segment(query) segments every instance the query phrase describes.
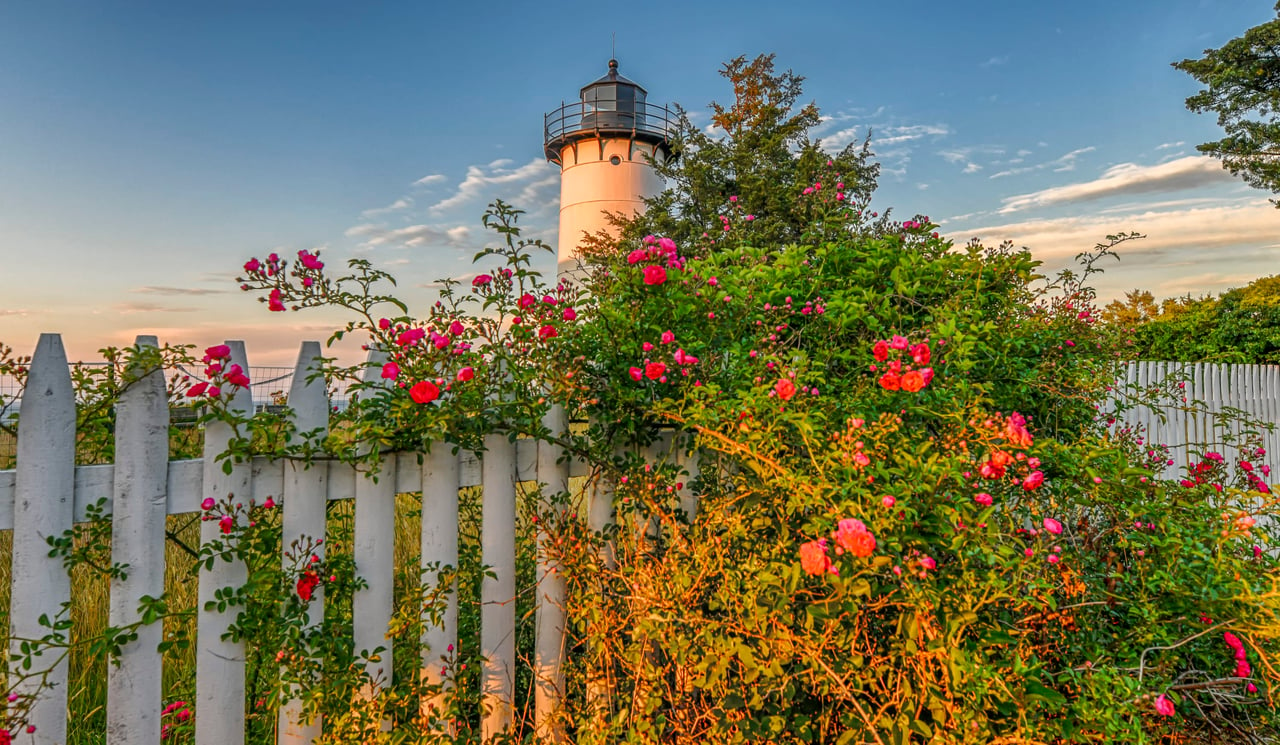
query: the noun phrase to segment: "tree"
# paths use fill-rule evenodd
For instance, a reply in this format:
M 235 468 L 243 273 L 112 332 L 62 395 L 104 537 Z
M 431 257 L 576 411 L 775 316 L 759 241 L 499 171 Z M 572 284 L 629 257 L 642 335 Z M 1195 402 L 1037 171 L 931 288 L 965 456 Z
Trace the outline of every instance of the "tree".
M 1244 287 L 1232 289 L 1218 296 L 1165 298 L 1157 308 L 1151 292 L 1136 290 L 1126 294 L 1125 301 L 1116 300 L 1107 305 L 1102 314 L 1103 321 L 1123 334 L 1131 335 L 1132 355 L 1140 359 L 1245 364 L 1280 364 L 1280 275 L 1257 279 Z
M 1151 292 L 1135 289 L 1125 294 L 1124 300 L 1113 300 L 1105 306 L 1101 315 L 1104 322 L 1115 324 L 1125 327 L 1135 327 L 1155 317 L 1159 312 Z
M 1224 168 L 1255 187 L 1280 193 L 1280 122 L 1276 118 L 1280 100 L 1280 3 L 1276 3 L 1277 19 L 1252 28 L 1219 49 L 1208 49 L 1202 59 L 1188 59 L 1172 64 L 1175 68 L 1187 73 L 1208 87 L 1186 99 L 1187 108 L 1196 113 L 1215 112 L 1226 136 L 1219 140 L 1199 145 L 1197 150 L 1222 160 Z M 1280 201 L 1272 200 L 1279 208 Z
M 868 139 L 859 145 L 851 144 L 834 154 L 826 152 L 809 134 L 822 120 L 815 103 L 801 104 L 804 78 L 790 71 L 775 73 L 775 54 L 746 59 L 743 55 L 726 63 L 719 73 L 732 84 L 734 97 L 731 104 L 711 103 L 712 130 L 705 130 L 694 124 L 682 109 L 672 143 L 672 158 L 654 165 L 668 187 L 663 193 L 648 201 L 648 212 L 633 221 L 617 220 L 623 234 L 618 242 L 599 235 L 591 244 L 598 250 L 633 241 L 646 234 L 665 235 L 684 246 L 702 242 L 703 233 L 714 229 L 722 216 L 738 221 L 751 217 L 753 231 L 762 246 L 792 244 L 813 228 L 810 203 L 801 200 L 803 190 L 820 182 L 819 173 L 838 174 L 837 180 L 821 187 L 842 194 L 845 202 L 865 206 L 875 188 L 880 166 L 873 161 Z

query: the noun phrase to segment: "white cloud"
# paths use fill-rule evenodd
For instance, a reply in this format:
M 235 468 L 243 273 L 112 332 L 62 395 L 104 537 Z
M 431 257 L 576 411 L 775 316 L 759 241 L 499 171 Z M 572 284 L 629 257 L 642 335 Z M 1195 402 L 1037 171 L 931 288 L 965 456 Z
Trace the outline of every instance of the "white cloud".
M 1070 184 L 1005 198 L 1000 213 L 1007 213 L 1062 204 L 1082 202 L 1123 195 L 1166 192 L 1195 188 L 1212 183 L 1230 181 L 1231 177 L 1215 160 L 1206 156 L 1191 156 L 1152 166 L 1142 166 L 1132 163 L 1122 163 L 1107 169 L 1102 176 L 1092 181 Z
M 145 286 L 130 289 L 129 291 L 133 293 L 172 296 L 204 295 L 225 294 L 224 290 L 204 288 L 174 287 L 170 286 Z
M 975 173 L 983 169 L 982 167 L 972 162 L 966 163 L 966 165 L 962 172 L 962 173 L 967 174 Z
M 1228 288 L 1246 285 L 1259 277 L 1254 273 L 1236 273 L 1232 274 L 1210 273 L 1205 273 L 1189 277 L 1182 277 L 1169 280 L 1160 283 L 1155 286 L 1156 294 L 1162 296 L 1191 294 L 1195 295 L 1208 294 Z
M 4 309 L 0 308 L 0 317 L 10 316 L 26 317 L 30 312 L 26 309 Z
M 1030 166 L 1011 168 L 992 174 L 989 178 L 994 179 L 1046 169 L 1050 169 L 1055 172 L 1063 172 L 1075 170 L 1076 161 L 1079 156 L 1096 150 L 1094 146 L 1087 147 L 1078 149 L 1065 154 L 1056 159 Z M 1042 142 L 1041 147 L 1047 144 Z
M 121 314 L 127 314 L 149 312 L 177 313 L 196 312 L 201 309 L 193 307 L 182 307 L 165 305 L 154 303 L 130 302 L 121 302 L 113 305 L 113 310 Z
M 979 65 L 981 68 L 988 68 L 1005 64 L 1009 61 L 1009 55 L 1003 55 L 999 56 L 994 56 Z
M 360 248 L 366 251 L 385 245 L 412 247 L 428 246 L 467 247 L 470 230 L 467 226 L 446 227 L 437 225 L 418 224 L 400 228 L 389 228 L 385 225 L 368 223 L 354 226 L 344 233 L 349 237 L 361 239 Z
M 1017 245 L 1029 247 L 1038 259 L 1059 259 L 1072 256 L 1091 247 L 1106 235 L 1137 231 L 1146 235 L 1145 239 L 1128 245 L 1128 251 L 1145 253 L 1175 249 L 1194 249 L 1221 262 L 1232 257 L 1228 252 L 1212 253 L 1214 249 L 1278 244 L 1276 229 L 1277 210 L 1267 199 L 1250 199 L 1200 207 L 1165 210 L 1152 209 L 1120 215 L 1101 214 L 1084 216 L 1039 219 L 968 229 L 950 237 L 959 240 L 978 237 L 990 244 L 1011 240 Z
M 876 137 L 873 132 L 872 142 L 876 145 L 886 145 L 917 140 L 928 136 L 935 137 L 949 135 L 952 131 L 946 124 L 934 124 L 932 125 L 913 125 L 891 126 L 882 129 L 886 136 Z
M 446 176 L 443 174 L 430 174 L 419 179 L 412 183 L 413 186 L 424 186 L 439 183 L 446 180 Z
M 558 169 L 552 164 L 539 157 L 513 170 L 505 167 L 510 164 L 510 160 L 498 160 L 486 166 L 470 166 L 464 179 L 458 186 L 454 194 L 433 205 L 428 209 L 435 214 L 472 202 L 486 192 L 491 192 L 495 186 L 511 186 L 541 182 L 545 182 L 553 173 L 558 180 Z M 524 205 L 516 206 L 527 209 Z
M 397 200 L 391 204 L 384 207 L 368 209 L 361 213 L 362 218 L 381 214 L 386 214 L 408 208 L 413 205 L 413 200 L 408 197 L 397 199 Z
M 1185 145 L 1185 141 L 1176 141 L 1178 142 L 1164 143 L 1158 146 L 1154 149 L 1159 150 L 1168 149 L 1178 147 Z

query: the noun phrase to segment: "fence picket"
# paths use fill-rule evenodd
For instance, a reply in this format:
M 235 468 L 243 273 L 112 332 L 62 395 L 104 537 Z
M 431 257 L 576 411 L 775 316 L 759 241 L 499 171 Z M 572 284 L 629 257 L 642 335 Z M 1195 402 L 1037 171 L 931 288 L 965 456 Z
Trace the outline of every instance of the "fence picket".
M 516 520 L 515 447 L 505 434 L 485 435 L 482 462 L 483 482 L 481 544 L 483 562 L 493 574 L 486 574 L 481 583 L 481 652 L 483 657 L 481 739 L 485 742 L 509 732 L 513 719 L 515 655 L 516 590 L 515 583 L 515 526 Z
M 396 475 L 396 457 L 394 453 L 380 457 L 377 472 L 356 473 L 355 486 L 355 531 L 353 547 L 357 575 L 364 581 L 364 587 L 356 590 L 353 599 L 353 640 L 356 653 L 384 648 L 380 654 L 370 656 L 364 668 L 371 682 L 362 695 L 368 697 L 376 695 L 378 689 L 391 683 L 393 651 L 387 632 L 393 612 L 395 571 L 394 556 Z M 371 349 L 364 375 L 364 383 L 381 384 L 381 365 L 386 356 Z M 390 721 L 383 721 L 383 729 L 389 729 Z M 367 445 L 365 453 L 378 446 Z
M 242 587 L 248 578 L 244 562 L 216 560 L 211 567 L 201 567 L 198 585 L 196 656 L 196 712 L 195 733 L 196 745 L 243 745 L 245 737 L 245 656 L 243 642 L 222 639 L 239 611 L 234 605 L 222 611 L 209 605 L 218 602 L 215 593 L 220 589 Z M 203 455 L 203 495 L 220 504 L 227 500 L 244 499 L 251 495 L 252 464 L 248 462 L 233 463 L 229 474 L 224 472 L 217 456 L 225 451 L 233 435 L 231 427 L 226 423 L 214 421 L 206 427 Z M 251 390 L 243 388 L 234 391 L 228 408 L 241 415 L 251 415 L 254 411 Z M 231 353 L 230 362 L 249 370 L 243 341 L 226 341 Z M 222 537 L 217 520 L 201 522 L 201 544 L 208 544 Z
M 458 503 L 461 484 L 461 458 L 448 443 L 434 442 L 424 456 L 424 466 L 421 472 L 422 507 L 421 514 L 420 557 L 423 587 L 428 591 L 437 587 L 443 576 L 452 575 L 458 564 Z M 429 617 L 423 620 L 420 679 L 422 685 L 438 692 L 423 697 L 420 703 L 420 714 L 427 721 L 446 712 L 445 692 L 453 677 L 448 675 L 448 667 L 453 662 L 457 641 L 457 586 L 456 581 L 438 598 L 443 607 L 439 608 L 438 624 Z M 406 455 L 401 462 L 411 459 Z
M 76 410 L 66 354 L 59 334 L 41 334 L 32 359 L 18 429 L 13 539 L 9 660 L 11 675 L 18 669 L 20 640 L 39 640 L 52 631 L 39 621 L 42 615 L 56 620 L 70 601 L 70 581 L 59 557 L 50 556 L 46 537 L 60 536 L 73 525 L 76 430 Z M 66 659 L 52 649 L 50 654 L 35 658 L 27 676 L 12 689 L 23 701 L 33 696 L 27 722 L 36 728 L 31 740 L 36 745 L 60 745 L 66 741 L 68 664 Z
M 323 562 L 325 550 L 322 541 L 326 533 L 327 461 L 308 463 L 290 459 L 284 465 L 282 535 L 281 545 L 288 556 L 281 558 L 286 570 L 302 565 L 310 555 Z M 302 342 L 288 397 L 290 417 L 298 436 L 313 432 L 321 439 L 328 429 L 329 402 L 324 379 L 316 375 L 321 368 L 321 347 L 318 341 Z M 293 698 L 280 708 L 277 740 L 280 745 L 311 745 L 322 733 L 321 717 L 304 718 L 301 700 Z M 324 615 L 324 594 L 322 584 L 315 588 L 307 609 L 308 627 L 318 626 Z
M 565 618 L 566 586 L 558 564 L 550 555 L 556 551 L 550 544 L 550 535 L 540 528 L 537 532 L 538 546 L 536 628 L 536 645 L 534 665 L 535 705 L 535 733 L 539 742 L 565 742 L 565 734 L 560 719 L 560 709 L 564 694 Z M 548 442 L 538 442 L 537 479 L 543 489 L 540 511 L 551 515 L 556 525 L 563 514 L 564 498 L 569 492 L 569 463 L 562 448 Z M 564 437 L 568 430 L 568 422 L 563 407 L 553 405 L 542 422 L 554 437 Z
M 149 370 L 135 369 L 140 378 L 126 389 L 116 407 L 115 458 L 112 515 L 112 563 L 123 565 L 127 574 L 112 578 L 109 603 L 109 624 L 118 628 L 143 621 L 139 606 L 142 597 L 159 598 L 164 592 L 165 554 L 165 527 L 167 502 L 169 414 L 163 370 L 154 366 Z M 159 742 L 161 733 L 162 657 L 157 647 L 163 639 L 163 624 L 152 623 L 136 628 L 137 638 L 123 646 L 115 664 L 107 666 L 107 742 L 129 745 Z M 158 342 L 155 336 L 138 336 L 137 347 L 156 349 Z

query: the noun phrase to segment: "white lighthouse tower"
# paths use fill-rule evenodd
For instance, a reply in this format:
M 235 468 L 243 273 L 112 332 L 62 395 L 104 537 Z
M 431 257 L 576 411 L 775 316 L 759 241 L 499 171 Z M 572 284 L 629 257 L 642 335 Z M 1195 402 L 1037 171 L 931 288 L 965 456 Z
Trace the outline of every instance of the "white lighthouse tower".
M 657 195 L 664 185 L 651 164 L 671 158 L 670 143 L 677 122 L 675 114 L 665 106 L 648 104 L 644 87 L 618 74 L 618 61 L 610 59 L 608 74 L 582 88 L 579 102 L 565 104 L 544 117 L 544 146 L 548 160 L 561 166 L 561 192 L 557 265 L 561 273 L 575 266 L 584 233 L 613 232 L 606 215 L 617 212 L 629 217 L 644 210 L 643 198 Z

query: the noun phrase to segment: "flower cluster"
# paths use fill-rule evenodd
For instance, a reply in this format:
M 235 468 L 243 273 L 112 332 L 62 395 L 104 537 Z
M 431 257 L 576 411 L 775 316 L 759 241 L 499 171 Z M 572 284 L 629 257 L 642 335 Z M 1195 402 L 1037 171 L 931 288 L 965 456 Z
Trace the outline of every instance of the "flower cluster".
M 224 387 L 239 388 L 248 388 L 252 383 L 246 372 L 239 364 L 229 364 L 231 353 L 230 346 L 223 344 L 207 348 L 202 360 L 206 364 L 205 373 L 208 380 L 199 382 L 188 388 L 186 395 L 191 398 L 204 397 L 215 400 L 221 396 Z
M 644 263 L 643 272 L 643 280 L 646 285 L 661 285 L 668 280 L 667 269 L 679 271 L 685 267 L 686 259 L 679 256 L 677 245 L 671 238 L 660 238 L 650 235 L 643 239 L 644 247 L 633 250 L 627 257 L 628 264 L 634 265 Z
M 831 535 L 831 540 L 835 545 L 834 553 L 838 556 L 848 553 L 856 557 L 865 558 L 870 557 L 876 549 L 876 538 L 862 521 L 852 518 L 846 518 L 839 521 L 836 528 Z M 838 570 L 834 565 L 828 552 L 829 544 L 826 538 L 805 542 L 799 549 L 799 556 L 802 569 L 809 575 L 816 576 L 827 573 L 838 574 Z
M 646 354 L 662 347 L 675 348 L 671 355 L 671 360 L 675 367 L 670 369 L 665 361 L 646 357 L 642 360 L 643 367 L 629 367 L 629 375 L 633 381 L 640 382 L 646 379 L 660 383 L 668 383 L 668 372 L 672 369 L 678 370 L 684 378 L 689 376 L 691 367 L 701 360 L 697 357 L 690 354 L 676 344 L 674 331 L 668 330 L 663 332 L 660 338 L 659 347 L 647 341 L 642 344 L 642 349 Z
M 879 383 L 884 390 L 895 391 L 902 390 L 914 393 L 928 386 L 934 377 L 934 371 L 929 365 L 931 358 L 931 351 L 927 342 L 922 342 L 912 345 L 903 336 L 895 335 L 891 339 L 876 341 L 872 349 L 873 356 L 878 363 L 885 363 L 886 371 L 879 379 Z M 870 369 L 874 372 L 879 372 L 878 364 L 871 364 Z M 904 351 L 912 362 L 907 363 L 902 359 Z
M 161 713 L 162 720 L 161 739 L 168 739 L 175 736 L 175 727 L 188 723 L 193 716 L 186 701 L 177 700 L 164 707 Z

